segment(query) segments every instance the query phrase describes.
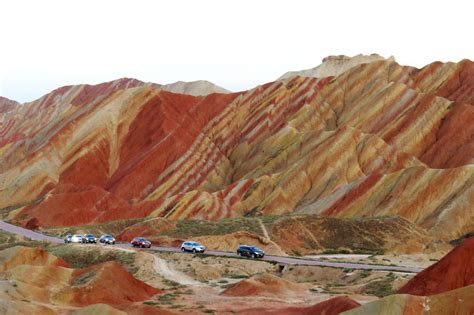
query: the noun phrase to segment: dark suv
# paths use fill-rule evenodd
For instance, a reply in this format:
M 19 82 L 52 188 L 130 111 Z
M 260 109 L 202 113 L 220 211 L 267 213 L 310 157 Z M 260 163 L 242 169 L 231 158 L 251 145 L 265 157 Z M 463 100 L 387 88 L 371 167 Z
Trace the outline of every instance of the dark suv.
M 82 239 L 82 242 L 85 243 L 91 243 L 96 244 L 97 242 L 97 238 L 92 234 L 85 234 Z
M 142 237 L 135 237 L 131 242 L 132 246 L 135 247 L 146 248 L 150 248 L 151 246 L 151 242 L 146 239 Z
M 242 256 L 250 257 L 255 258 L 263 258 L 265 254 L 264 251 L 257 247 L 256 246 L 240 245 L 237 250 L 237 255 Z

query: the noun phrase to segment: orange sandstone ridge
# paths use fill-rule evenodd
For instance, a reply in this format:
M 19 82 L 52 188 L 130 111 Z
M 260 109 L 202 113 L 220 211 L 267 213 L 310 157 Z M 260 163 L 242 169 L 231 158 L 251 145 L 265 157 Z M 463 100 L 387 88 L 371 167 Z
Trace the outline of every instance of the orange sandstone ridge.
M 9 105 L 8 110 L 0 110 L 0 207 L 10 220 L 32 228 L 40 226 L 66 226 L 107 222 L 111 220 L 146 217 L 165 217 L 172 220 L 192 218 L 213 220 L 253 215 L 310 214 L 343 218 L 398 215 L 416 224 L 438 238 L 446 240 L 456 238 L 474 229 L 474 213 L 470 210 L 474 201 L 472 157 L 474 153 L 473 133 L 474 65 L 470 59 L 455 63 L 433 63 L 421 69 L 398 65 L 393 58 L 385 60 L 376 57 L 354 65 L 333 76 L 320 78 L 296 76 L 265 84 L 245 92 L 198 96 L 170 93 L 155 85 L 131 79 L 123 79 L 93 86 L 83 85 L 62 87 L 31 103 Z
M 338 296 L 322 302 L 309 306 L 291 306 L 278 309 L 279 310 L 269 309 L 264 307 L 247 310 L 241 313 L 248 315 L 265 315 L 269 314 L 290 315 L 337 315 L 343 312 L 356 308 L 361 305 L 359 303 L 347 297 L 343 296 Z
M 300 295 L 308 290 L 304 285 L 298 284 L 278 277 L 270 274 L 260 274 L 262 275 L 257 275 L 234 284 L 222 292 L 223 295 L 228 296 L 271 296 L 292 297 Z
M 0 252 L 1 274 L 4 281 L 0 285 L 1 289 L 0 299 L 3 301 L 0 306 L 0 313 L 25 314 L 51 314 L 64 313 L 69 309 L 76 309 L 78 314 L 104 313 L 119 314 L 119 309 L 126 311 L 130 308 L 137 312 L 146 311 L 146 305 L 134 305 L 164 292 L 154 288 L 135 278 L 118 263 L 114 261 L 107 262 L 84 269 L 72 269 L 63 260 L 52 255 L 40 248 L 33 248 L 16 246 Z M 149 314 L 170 314 L 165 310 L 151 308 Z M 85 306 L 85 309 L 77 309 Z
M 397 294 L 391 295 L 386 297 L 349 310 L 343 313 L 344 315 L 370 314 L 473 314 L 474 310 L 474 271 L 473 266 L 474 238 L 471 237 L 460 244 L 438 262 L 427 268 L 418 274 L 400 289 Z
M 367 303 L 359 307 L 340 313 L 344 315 L 388 314 L 407 315 L 430 314 L 473 314 L 474 310 L 474 286 L 468 286 L 462 288 L 434 295 L 428 297 L 424 296 L 416 296 L 405 294 L 397 294 L 388 296 L 382 299 Z
M 471 237 L 455 248 L 438 262 L 429 267 L 418 274 L 399 290 L 399 293 L 426 296 L 442 293 L 471 285 L 474 285 L 474 237 Z

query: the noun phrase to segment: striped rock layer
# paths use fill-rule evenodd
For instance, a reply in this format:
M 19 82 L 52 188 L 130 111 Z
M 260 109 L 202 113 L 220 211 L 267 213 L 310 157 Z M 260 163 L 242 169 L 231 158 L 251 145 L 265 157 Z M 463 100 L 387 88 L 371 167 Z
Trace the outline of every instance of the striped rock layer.
M 450 239 L 474 229 L 474 188 L 471 184 L 474 179 L 474 106 L 474 63 L 466 59 L 458 63 L 433 63 L 421 69 L 399 65 L 392 59 L 357 65 L 335 77 L 315 78 L 297 76 L 287 80 L 268 83 L 245 92 L 196 96 L 169 93 L 156 85 L 125 79 L 94 86 L 76 86 L 60 88 L 34 102 L 21 105 L 0 114 L 0 207 L 8 218 L 30 227 L 75 225 L 146 216 L 179 219 L 193 218 L 213 220 L 251 215 L 313 214 L 345 218 L 372 216 L 399 215 L 419 225 L 438 237 Z
M 398 293 L 423 296 L 429 296 L 469 286 L 474 284 L 474 266 L 473 268 L 474 259 L 473 255 L 474 249 L 474 238 L 471 237 L 460 244 L 439 261 L 419 273 L 401 288 L 399 289 Z
M 351 309 L 339 314 L 348 315 L 383 314 L 404 315 L 427 315 L 450 314 L 473 314 L 474 310 L 474 286 L 469 286 L 431 296 L 416 296 L 405 294 L 400 294 L 390 295 L 384 298 L 368 303 L 356 308 Z
M 150 286 L 134 277 L 119 263 L 115 261 L 109 261 L 93 265 L 83 269 L 73 269 L 63 260 L 40 248 L 33 248 L 17 246 L 0 252 L 0 263 L 3 267 L 0 272 L 2 278 L 0 296 L 1 301 L 0 310 L 1 314 L 65 314 L 72 309 L 96 304 L 113 305 L 122 309 L 126 309 L 163 292 Z M 97 313 L 89 312 L 95 309 L 91 307 L 78 314 L 108 314 L 104 308 L 99 308 Z M 137 314 L 156 314 L 152 312 L 140 312 L 140 305 Z

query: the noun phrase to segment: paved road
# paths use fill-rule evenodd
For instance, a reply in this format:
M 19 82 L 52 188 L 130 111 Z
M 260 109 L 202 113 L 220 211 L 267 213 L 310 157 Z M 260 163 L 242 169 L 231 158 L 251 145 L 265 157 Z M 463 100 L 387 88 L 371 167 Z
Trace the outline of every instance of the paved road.
M 55 243 L 60 243 L 64 242 L 60 238 L 48 236 L 40 233 L 35 232 L 31 230 L 27 229 L 1 221 L 0 222 L 0 229 L 10 233 L 24 236 L 31 239 L 32 240 L 41 241 L 45 241 Z
M 413 267 L 380 265 L 339 262 L 334 262 L 324 261 L 320 259 L 311 259 L 280 256 L 273 256 L 267 255 L 261 260 L 287 265 L 325 266 L 330 267 L 354 269 L 376 270 L 413 273 L 421 272 L 422 268 Z M 0 229 L 13 234 L 22 235 L 36 241 L 45 241 L 55 243 L 61 243 L 64 241 L 59 238 L 45 235 L 34 231 L 10 224 L 0 220 Z M 235 253 L 230 252 L 207 250 L 206 255 L 233 257 L 238 257 Z M 151 249 L 162 252 L 180 252 L 179 248 L 170 247 L 152 246 Z M 125 248 L 131 248 L 130 244 L 126 243 L 121 243 L 114 246 Z

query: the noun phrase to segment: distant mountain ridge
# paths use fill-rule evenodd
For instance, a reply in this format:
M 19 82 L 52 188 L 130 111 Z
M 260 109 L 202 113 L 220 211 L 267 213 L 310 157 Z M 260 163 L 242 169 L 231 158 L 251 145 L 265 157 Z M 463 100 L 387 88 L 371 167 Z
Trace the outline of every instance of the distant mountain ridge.
M 58 90 L 64 91 L 74 87 L 85 87 L 87 88 L 104 86 L 106 84 L 117 85 L 121 88 L 125 88 L 140 85 L 155 86 L 167 91 L 175 93 L 197 96 L 203 96 L 214 93 L 231 93 L 231 92 L 208 81 L 203 80 L 191 81 L 190 82 L 180 81 L 174 83 L 161 85 L 156 83 L 146 82 L 131 78 L 120 78 L 112 81 L 95 85 L 85 84 L 80 84 L 60 87 L 40 98 L 44 98 Z M 15 106 L 20 104 L 19 102 L 0 96 L 0 113 L 11 109 Z M 124 82 L 128 82 L 126 86 L 120 85 Z

